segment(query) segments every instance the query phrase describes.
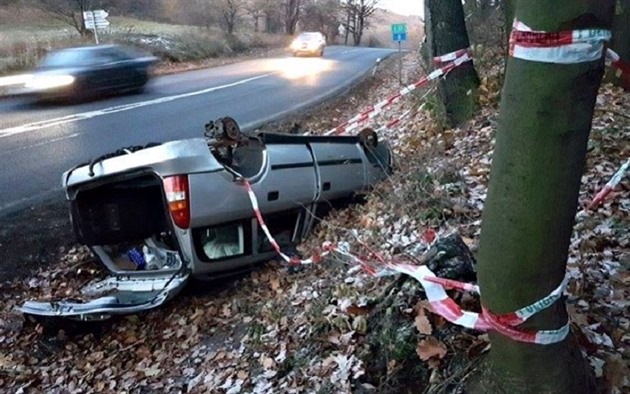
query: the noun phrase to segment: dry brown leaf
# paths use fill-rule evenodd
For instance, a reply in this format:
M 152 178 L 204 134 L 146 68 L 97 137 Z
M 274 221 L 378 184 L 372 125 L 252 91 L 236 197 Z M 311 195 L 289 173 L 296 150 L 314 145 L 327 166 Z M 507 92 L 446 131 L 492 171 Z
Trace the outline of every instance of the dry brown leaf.
M 623 360 L 621 355 L 618 354 L 607 357 L 605 366 L 604 367 L 604 374 L 610 386 L 619 390 L 619 392 L 627 392 L 621 388 L 630 388 L 630 368 L 625 360 Z
M 420 341 L 417 347 L 416 351 L 421 360 L 426 361 L 430 359 L 435 358 L 441 359 L 446 356 L 447 352 L 446 346 L 433 337 L 429 337 L 421 341 Z
M 418 314 L 415 319 L 414 324 L 417 329 L 419 333 L 423 334 L 428 335 L 432 334 L 433 329 L 427 317 L 423 314 Z
M 263 367 L 268 370 L 273 368 L 275 365 L 275 363 L 273 359 L 268 357 L 263 360 Z
M 278 289 L 280 289 L 280 282 L 279 278 L 275 277 L 273 278 L 272 278 L 270 282 L 272 289 L 273 290 L 277 292 L 278 292 Z
M 350 315 L 356 316 L 359 315 L 365 315 L 369 314 L 370 310 L 369 308 L 365 307 L 360 307 L 353 304 L 349 306 L 346 310 L 346 312 Z

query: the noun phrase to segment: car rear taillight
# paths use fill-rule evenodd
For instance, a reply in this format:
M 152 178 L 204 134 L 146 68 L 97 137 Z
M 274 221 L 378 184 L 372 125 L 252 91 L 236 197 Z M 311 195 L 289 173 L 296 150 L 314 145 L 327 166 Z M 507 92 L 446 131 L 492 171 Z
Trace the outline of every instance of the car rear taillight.
M 182 229 L 187 229 L 190 225 L 190 209 L 189 186 L 187 175 L 179 175 L 165 178 L 164 177 L 163 182 L 170 213 L 175 224 Z

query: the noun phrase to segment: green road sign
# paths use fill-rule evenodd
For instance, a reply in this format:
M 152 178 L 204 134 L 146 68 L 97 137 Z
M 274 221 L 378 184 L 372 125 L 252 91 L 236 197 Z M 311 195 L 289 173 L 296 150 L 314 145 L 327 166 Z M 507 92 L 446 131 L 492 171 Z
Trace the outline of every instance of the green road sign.
M 402 24 L 392 24 L 391 26 L 391 30 L 392 34 L 400 34 L 407 33 L 407 25 L 404 23 L 400 23 Z

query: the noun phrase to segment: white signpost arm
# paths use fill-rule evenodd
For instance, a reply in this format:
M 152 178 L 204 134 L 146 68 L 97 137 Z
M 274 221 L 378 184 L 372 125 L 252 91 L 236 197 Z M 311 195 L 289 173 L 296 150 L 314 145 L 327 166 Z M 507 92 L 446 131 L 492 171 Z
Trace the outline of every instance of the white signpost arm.
M 97 30 L 96 21 L 96 17 L 93 10 L 92 12 L 91 10 L 93 20 L 94 22 L 94 28 L 93 28 L 95 40 L 96 45 L 99 45 L 98 35 Z

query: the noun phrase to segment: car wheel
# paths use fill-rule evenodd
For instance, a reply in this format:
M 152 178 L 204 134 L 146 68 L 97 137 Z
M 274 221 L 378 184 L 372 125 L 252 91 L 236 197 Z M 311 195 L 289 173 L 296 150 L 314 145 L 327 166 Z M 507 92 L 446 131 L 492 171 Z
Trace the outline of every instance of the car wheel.
M 319 57 L 323 57 L 324 55 L 324 47 L 322 47 L 319 52 Z
M 131 94 L 141 94 L 145 92 L 146 85 L 143 84 L 135 87 L 130 90 Z

